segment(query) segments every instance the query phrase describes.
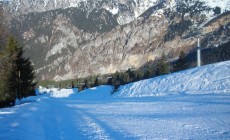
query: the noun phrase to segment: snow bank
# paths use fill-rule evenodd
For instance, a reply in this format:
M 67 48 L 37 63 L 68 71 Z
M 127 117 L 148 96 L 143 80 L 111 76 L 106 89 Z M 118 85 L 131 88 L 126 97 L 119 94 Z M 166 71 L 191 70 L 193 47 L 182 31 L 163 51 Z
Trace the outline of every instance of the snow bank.
M 53 89 L 50 91 L 51 97 L 58 98 L 68 97 L 72 95 L 73 94 L 74 94 L 78 93 L 78 89 L 77 88 L 69 89 L 55 89 L 57 88 Z
M 185 94 L 218 93 L 230 93 L 230 61 L 226 62 L 218 63 L 195 68 L 175 73 L 146 80 L 141 81 L 122 86 L 120 87 L 119 91 L 115 93 L 114 97 L 138 97 L 159 96 L 171 94 L 176 94 L 181 93 Z
M 67 89 L 51 88 L 52 89 L 43 88 L 41 89 L 42 88 L 36 89 L 35 90 L 36 95 L 47 94 L 51 95 L 49 96 L 55 98 L 60 98 L 69 97 L 70 95 L 78 93 L 78 89 L 76 88 L 71 89 Z
M 113 87 L 111 86 L 102 85 L 97 87 L 87 89 L 82 91 L 78 93 L 78 89 L 77 88 L 69 89 L 60 89 L 56 88 L 46 89 L 47 88 L 37 89 L 35 91 L 37 95 L 40 95 L 45 94 L 49 96 L 49 97 L 56 98 L 63 98 L 70 97 L 75 99 L 86 100 L 101 100 L 110 97 L 112 96 L 110 96 L 113 90 Z
M 76 98 L 83 100 L 100 100 L 105 99 L 109 97 L 111 97 L 111 92 L 112 94 L 113 87 L 111 86 L 101 85 L 103 86 L 100 86 L 84 90 L 85 91 L 78 92 L 80 93 L 76 95 Z

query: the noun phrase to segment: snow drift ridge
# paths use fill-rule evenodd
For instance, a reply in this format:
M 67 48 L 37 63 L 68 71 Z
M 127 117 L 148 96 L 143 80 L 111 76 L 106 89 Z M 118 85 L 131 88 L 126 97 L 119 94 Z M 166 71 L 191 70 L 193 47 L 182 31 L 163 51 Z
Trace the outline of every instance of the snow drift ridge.
M 188 94 L 211 93 L 230 93 L 230 61 L 225 61 L 227 62 L 223 62 L 209 65 L 195 68 L 175 73 L 163 76 L 150 79 L 137 82 L 122 86 L 119 90 L 114 96 L 119 97 L 138 97 L 157 96 L 171 94 L 176 94 L 180 93 L 184 94 L 184 93 Z

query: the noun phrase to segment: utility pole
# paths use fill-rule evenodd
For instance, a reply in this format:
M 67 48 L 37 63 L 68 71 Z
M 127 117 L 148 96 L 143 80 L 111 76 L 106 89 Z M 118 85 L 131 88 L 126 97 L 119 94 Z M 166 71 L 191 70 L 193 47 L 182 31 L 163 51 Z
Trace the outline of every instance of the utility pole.
M 198 36 L 197 43 L 197 67 L 200 67 L 201 65 L 201 48 L 200 43 L 200 39 Z

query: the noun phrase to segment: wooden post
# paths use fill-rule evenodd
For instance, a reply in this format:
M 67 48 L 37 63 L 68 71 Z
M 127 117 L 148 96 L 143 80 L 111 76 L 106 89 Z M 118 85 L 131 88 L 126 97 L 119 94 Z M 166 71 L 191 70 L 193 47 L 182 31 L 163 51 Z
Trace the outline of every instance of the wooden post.
M 19 85 L 18 90 L 18 97 L 21 104 L 21 84 L 20 86 L 21 82 L 21 74 L 19 70 L 18 75 L 19 76 L 18 79 L 19 77 L 18 84 L 19 84 L 18 87 Z

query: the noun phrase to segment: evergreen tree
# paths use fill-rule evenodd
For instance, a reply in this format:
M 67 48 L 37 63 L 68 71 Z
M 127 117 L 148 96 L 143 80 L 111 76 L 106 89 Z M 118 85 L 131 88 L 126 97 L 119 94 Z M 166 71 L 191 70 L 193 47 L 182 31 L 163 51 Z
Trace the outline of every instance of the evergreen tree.
M 186 57 L 186 56 L 184 52 L 182 51 L 181 50 L 179 57 L 179 58 L 176 62 L 173 67 L 173 71 L 178 71 L 186 69 L 188 67 L 187 64 L 186 60 L 187 62 Z
M 94 81 L 94 86 L 98 86 L 99 84 L 98 78 L 96 77 Z
M 83 87 L 83 89 L 85 89 L 89 88 L 89 84 L 87 79 L 86 78 L 84 82 L 85 84 Z
M 17 95 L 16 94 L 16 84 L 14 80 L 14 74 L 13 76 L 14 71 L 14 67 L 15 68 L 12 62 L 10 61 L 13 59 L 8 56 L 10 55 L 5 55 L 1 54 L 0 57 L 0 102 L 5 102 L 15 100 Z M 3 106 L 4 108 L 4 105 Z
M 72 80 L 71 84 L 71 88 L 75 88 L 74 82 Z
M 11 63 L 14 65 L 14 69 L 12 73 L 12 77 L 13 77 L 12 81 L 14 81 L 14 84 L 12 84 L 13 88 L 13 89 L 17 89 L 17 92 L 19 100 L 24 97 L 31 96 L 29 95 L 34 95 L 33 89 L 34 89 L 36 83 L 33 81 L 35 77 L 33 66 L 28 58 L 24 58 L 23 54 L 24 52 L 22 48 L 16 40 L 15 38 L 11 37 L 10 38 L 8 44 L 8 45 L 5 50 L 4 53 L 10 56 L 11 59 Z
M 217 6 L 216 8 L 215 6 L 215 9 L 213 11 L 215 15 L 217 15 L 221 14 L 221 8 Z
M 156 74 L 157 76 L 165 74 L 168 74 L 170 72 L 169 65 L 167 61 L 167 59 L 164 53 L 163 54 L 160 60 L 157 65 L 157 70 Z

